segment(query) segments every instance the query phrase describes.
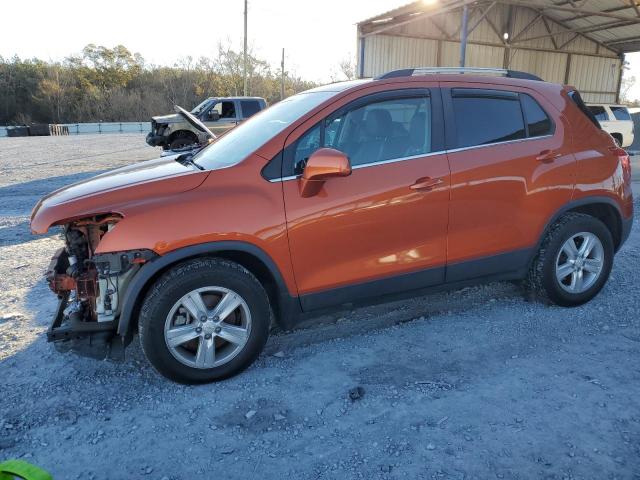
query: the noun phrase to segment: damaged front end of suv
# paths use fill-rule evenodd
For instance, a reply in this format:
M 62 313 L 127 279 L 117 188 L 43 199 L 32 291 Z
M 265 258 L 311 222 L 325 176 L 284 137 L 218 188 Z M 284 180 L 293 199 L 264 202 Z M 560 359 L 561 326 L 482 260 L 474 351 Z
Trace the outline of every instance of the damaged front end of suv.
M 147 249 L 117 253 L 96 254 L 96 249 L 101 239 L 122 217 L 115 215 L 101 215 L 74 221 L 63 226 L 63 236 L 65 243 L 54 255 L 45 275 L 50 289 L 58 296 L 59 302 L 54 319 L 47 332 L 47 339 L 63 350 L 71 349 L 89 356 L 102 358 L 106 356 L 119 359 L 125 345 L 115 334 L 117 327 L 116 319 L 120 306 L 122 297 L 131 279 L 144 263 L 152 259 L 156 255 Z
M 132 332 L 118 332 L 119 318 L 131 281 L 144 266 L 158 256 L 135 230 L 139 224 L 134 217 L 137 210 L 143 207 L 152 211 L 156 202 L 161 203 L 201 184 L 208 173 L 179 157 L 165 157 L 114 170 L 56 191 L 41 199 L 32 211 L 31 229 L 34 234 L 44 234 L 54 227 L 60 228 L 64 245 L 55 252 L 45 275 L 49 287 L 58 296 L 58 306 L 47 333 L 47 339 L 63 351 L 72 350 L 79 354 L 96 358 L 121 358 L 125 347 L 131 340 Z M 122 235 L 114 235 L 119 227 L 123 229 Z

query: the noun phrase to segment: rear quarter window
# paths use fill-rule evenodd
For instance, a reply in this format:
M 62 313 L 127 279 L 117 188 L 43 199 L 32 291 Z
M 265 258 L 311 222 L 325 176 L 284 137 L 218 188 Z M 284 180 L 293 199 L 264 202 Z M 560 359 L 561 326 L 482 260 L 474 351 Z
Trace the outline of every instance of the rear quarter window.
M 528 133 L 528 137 L 535 137 L 549 135 L 553 133 L 553 124 L 548 115 L 538 103 L 537 101 L 527 94 L 522 94 L 520 95 L 527 125 Z
M 243 100 L 239 103 L 241 103 L 241 107 L 242 113 L 244 118 L 248 118 L 260 111 L 260 103 L 256 100 Z
M 604 107 L 600 106 L 588 106 L 589 110 L 598 121 L 607 121 L 609 120 L 608 115 Z
M 617 120 L 629 121 L 632 120 L 630 115 L 626 107 L 610 107 L 614 116 Z
M 568 96 L 584 115 L 599 129 L 602 129 L 597 119 L 593 113 L 589 109 L 584 102 L 579 92 L 575 90 L 571 90 L 573 91 L 568 92 Z

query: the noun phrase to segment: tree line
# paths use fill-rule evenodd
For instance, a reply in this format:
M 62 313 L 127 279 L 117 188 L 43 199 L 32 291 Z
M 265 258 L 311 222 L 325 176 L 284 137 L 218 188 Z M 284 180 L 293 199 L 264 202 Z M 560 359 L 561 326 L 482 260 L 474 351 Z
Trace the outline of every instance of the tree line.
M 220 43 L 216 58 L 199 58 L 185 57 L 172 66 L 148 65 L 140 54 L 131 52 L 121 44 L 113 48 L 88 44 L 79 55 L 70 56 L 59 62 L 44 61 L 39 59 L 0 58 L 0 125 L 12 125 L 36 123 L 59 123 L 129 121 L 147 121 L 151 116 L 173 112 L 174 103 L 190 109 L 208 96 L 224 96 L 243 95 L 243 53 Z M 249 95 L 265 98 L 271 104 L 281 99 L 281 69 L 273 69 L 267 62 L 248 54 L 248 77 Z M 285 72 L 285 97 L 313 87 L 314 83 Z

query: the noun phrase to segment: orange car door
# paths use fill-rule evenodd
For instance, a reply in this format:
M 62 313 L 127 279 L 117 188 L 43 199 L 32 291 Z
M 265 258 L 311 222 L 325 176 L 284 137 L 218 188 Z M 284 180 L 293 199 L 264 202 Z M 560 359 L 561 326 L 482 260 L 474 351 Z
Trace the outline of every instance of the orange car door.
M 304 133 L 286 147 L 283 156 L 283 173 L 288 169 L 294 175 L 283 183 L 289 242 L 294 273 L 304 310 L 355 301 L 361 298 L 395 293 L 440 283 L 444 281 L 449 194 L 449 168 L 444 148 L 441 96 L 437 88 L 413 88 L 367 95 L 346 105 L 314 125 L 301 125 Z M 323 145 L 348 154 L 352 168 L 351 176 L 328 179 L 318 194 L 304 199 L 300 194 L 300 175 L 309 156 Z
M 521 273 L 526 269 L 532 253 L 548 221 L 572 196 L 575 162 L 564 119 L 556 109 L 537 93 L 523 89 L 499 87 L 488 89 L 469 88 L 468 84 L 445 84 L 451 88 L 443 88 L 447 134 L 448 154 L 451 170 L 451 193 L 447 279 L 449 282 L 496 274 Z

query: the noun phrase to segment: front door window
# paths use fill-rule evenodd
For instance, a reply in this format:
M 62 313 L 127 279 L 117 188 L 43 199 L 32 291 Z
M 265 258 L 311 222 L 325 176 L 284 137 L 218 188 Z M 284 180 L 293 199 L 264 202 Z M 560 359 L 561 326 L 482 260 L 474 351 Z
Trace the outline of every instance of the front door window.
M 220 120 L 235 120 L 236 116 L 235 105 L 233 101 L 222 101 L 217 103 L 209 110 L 209 121 L 213 121 L 216 116 Z
M 400 98 L 374 102 L 327 118 L 324 122 L 324 132 L 321 124 L 316 125 L 301 137 L 295 145 L 293 158 L 295 174 L 301 174 L 310 155 L 319 148 L 328 147 L 344 152 L 349 158 L 352 166 L 371 164 L 426 154 L 431 152 L 431 111 L 430 96 Z

